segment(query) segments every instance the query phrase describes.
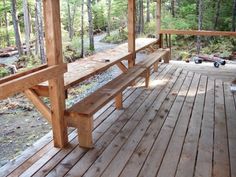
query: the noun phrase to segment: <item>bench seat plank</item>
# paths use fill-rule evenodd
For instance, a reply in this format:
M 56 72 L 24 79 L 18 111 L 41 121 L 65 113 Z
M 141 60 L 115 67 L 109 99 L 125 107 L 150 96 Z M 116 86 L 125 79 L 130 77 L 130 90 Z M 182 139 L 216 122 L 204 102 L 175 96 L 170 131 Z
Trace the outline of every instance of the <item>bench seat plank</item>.
M 140 66 L 136 66 L 131 69 L 130 69 L 128 73 L 124 73 L 119 76 L 115 79 L 111 81 L 107 84 L 96 91 L 81 101 L 74 105 L 70 108 L 68 110 L 69 114 L 77 113 L 82 115 L 91 116 L 98 111 L 98 110 L 124 90 L 137 78 L 143 74 L 146 70 L 145 68 L 141 68 Z
M 137 64 L 138 65 L 142 67 L 149 68 L 157 62 L 163 57 L 168 57 L 168 55 L 170 51 L 169 49 L 159 49 L 157 50 L 148 56 L 147 59 Z
M 157 51 L 149 55 L 146 60 L 136 65 L 132 68 L 128 69 L 127 71 L 105 85 L 90 95 L 74 105 L 66 111 L 65 116 L 69 117 L 68 121 L 73 120 L 77 120 L 77 124 L 75 125 L 78 130 L 79 143 L 81 147 L 92 148 L 93 146 L 92 132 L 93 128 L 93 115 L 110 101 L 115 98 L 116 108 L 121 110 L 122 106 L 122 92 L 129 86 L 133 84 L 138 77 L 145 77 L 145 83 L 147 88 L 149 86 L 150 74 L 150 69 L 153 64 L 154 66 L 154 71 L 157 69 L 160 58 L 164 58 L 169 61 L 169 56 L 170 50 L 166 49 L 158 49 Z

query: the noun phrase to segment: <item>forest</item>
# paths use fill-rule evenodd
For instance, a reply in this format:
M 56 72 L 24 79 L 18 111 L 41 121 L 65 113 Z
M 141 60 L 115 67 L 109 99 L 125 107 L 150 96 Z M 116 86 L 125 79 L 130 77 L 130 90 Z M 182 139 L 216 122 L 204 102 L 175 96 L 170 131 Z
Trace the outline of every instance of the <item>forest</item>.
M 89 55 L 96 51 L 96 46 L 94 46 L 94 36 L 104 33 L 104 37 L 100 41 L 108 43 L 120 43 L 127 40 L 127 1 L 121 0 L 61 0 L 61 17 L 63 44 L 63 51 L 65 62 L 72 62 L 87 55 Z M 18 54 L 18 60 L 15 69 L 26 68 L 32 67 L 46 62 L 44 42 L 44 29 L 42 0 L 2 0 L 0 3 L 0 57 L 0 63 L 7 57 Z M 236 0 L 162 0 L 162 29 L 185 29 L 227 31 L 236 31 Z M 230 56 L 236 49 L 236 40 L 233 38 L 208 37 L 178 36 L 172 36 L 174 46 L 176 46 L 175 51 L 179 55 L 175 58 L 182 58 L 201 49 L 202 53 L 220 53 L 225 57 Z M 156 2 L 151 0 L 136 0 L 136 31 L 139 36 L 152 37 L 156 37 Z M 0 78 L 10 73 L 2 63 L 0 66 Z M 196 43 L 198 43 L 198 47 L 196 49 Z

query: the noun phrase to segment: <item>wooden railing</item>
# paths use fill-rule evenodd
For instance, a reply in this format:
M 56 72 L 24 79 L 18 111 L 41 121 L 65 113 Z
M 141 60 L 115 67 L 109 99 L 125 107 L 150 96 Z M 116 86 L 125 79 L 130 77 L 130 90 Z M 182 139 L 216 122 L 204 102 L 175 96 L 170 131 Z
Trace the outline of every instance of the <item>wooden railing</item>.
M 171 49 L 172 46 L 171 35 L 182 35 L 199 36 L 221 36 L 232 37 L 236 37 L 236 32 L 224 31 L 214 31 L 196 30 L 179 30 L 167 29 L 163 29 L 161 30 L 160 31 L 160 47 L 163 48 L 164 46 L 164 38 L 165 36 L 166 46 L 166 47 Z
M 55 78 L 59 75 L 63 75 L 67 70 L 67 65 L 65 64 L 60 64 L 62 65 L 57 65 L 51 66 L 43 65 L 31 70 L 20 73 L 1 79 L 0 80 L 0 99 L 3 99 L 8 97 L 19 92 L 21 92 L 34 86 L 45 81 L 47 81 Z
M 236 32 L 222 31 L 208 31 L 200 30 L 202 31 L 196 30 L 168 30 L 164 29 L 160 31 L 160 34 L 179 35 L 186 35 L 203 36 L 232 36 L 236 37 Z

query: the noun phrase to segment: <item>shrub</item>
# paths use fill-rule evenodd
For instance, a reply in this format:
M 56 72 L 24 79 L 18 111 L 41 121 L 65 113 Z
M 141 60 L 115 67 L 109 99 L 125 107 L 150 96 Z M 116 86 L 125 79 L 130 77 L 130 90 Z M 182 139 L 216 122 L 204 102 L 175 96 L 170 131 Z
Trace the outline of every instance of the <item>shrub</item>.
M 2 67 L 0 67 L 0 78 L 4 77 L 10 74 L 8 70 L 6 68 Z
M 108 35 L 104 37 L 101 41 L 103 42 L 117 44 L 121 43 L 127 40 L 128 38 L 128 34 L 127 30 L 122 30 L 119 32 L 114 33 L 109 36 Z

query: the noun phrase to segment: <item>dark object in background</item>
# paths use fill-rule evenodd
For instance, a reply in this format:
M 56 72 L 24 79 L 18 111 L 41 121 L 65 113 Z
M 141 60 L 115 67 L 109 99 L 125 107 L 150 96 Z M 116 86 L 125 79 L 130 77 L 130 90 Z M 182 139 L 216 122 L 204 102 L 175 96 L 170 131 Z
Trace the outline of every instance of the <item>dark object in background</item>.
M 214 67 L 219 68 L 220 65 L 225 65 L 226 63 L 226 61 L 225 60 L 221 58 L 216 56 L 211 56 L 213 57 L 205 55 L 204 55 L 200 55 L 193 58 L 193 59 L 196 64 L 200 64 L 204 61 L 213 62 L 214 66 Z

